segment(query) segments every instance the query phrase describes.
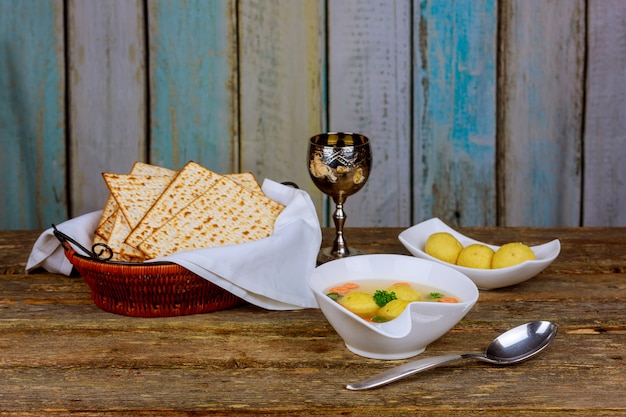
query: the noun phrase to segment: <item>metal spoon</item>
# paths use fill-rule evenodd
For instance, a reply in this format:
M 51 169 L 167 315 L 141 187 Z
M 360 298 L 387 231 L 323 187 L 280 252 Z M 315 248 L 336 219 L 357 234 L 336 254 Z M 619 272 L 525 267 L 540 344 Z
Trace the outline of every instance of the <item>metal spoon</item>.
M 547 347 L 557 334 L 557 327 L 554 323 L 547 321 L 537 321 L 524 324 L 507 331 L 492 341 L 487 348 L 485 354 L 471 354 L 473 353 L 444 355 L 417 360 L 395 367 L 363 381 L 347 385 L 346 388 L 352 390 L 362 390 L 374 388 L 393 382 L 410 375 L 461 359 L 476 359 L 496 365 L 508 365 L 518 363 L 532 357 Z

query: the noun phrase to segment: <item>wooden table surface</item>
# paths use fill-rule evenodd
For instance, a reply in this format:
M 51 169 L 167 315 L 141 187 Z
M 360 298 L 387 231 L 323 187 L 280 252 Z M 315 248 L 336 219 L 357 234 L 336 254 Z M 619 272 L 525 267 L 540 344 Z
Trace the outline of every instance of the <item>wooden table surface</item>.
M 480 352 L 502 331 L 531 320 L 553 320 L 559 327 L 559 334 L 551 346 L 533 360 L 511 367 L 497 367 L 478 362 L 461 362 L 423 373 L 375 390 L 354 392 L 345 389 L 345 383 L 354 382 L 406 361 L 367 360 L 349 352 L 319 310 L 269 311 L 248 305 L 214 313 L 181 317 L 148 319 L 128 317 L 105 312 L 93 305 L 88 287 L 80 277 L 68 277 L 39 271 L 26 275 L 23 269 L 38 232 L 0 231 L 0 416 L 79 415 L 147 415 L 336 415 L 371 416 L 391 415 L 492 416 L 498 415 L 545 416 L 560 415 L 611 416 L 626 415 L 626 230 L 613 228 L 463 228 L 462 232 L 480 240 L 498 244 L 519 239 L 533 245 L 558 237 L 562 244 L 561 254 L 551 266 L 534 279 L 510 288 L 481 292 L 479 301 L 463 320 L 447 334 L 429 346 L 421 357 L 447 353 Z M 372 253 L 408 253 L 396 238 L 401 228 L 346 229 L 349 244 Z M 326 243 L 332 238 L 332 230 L 323 230 Z

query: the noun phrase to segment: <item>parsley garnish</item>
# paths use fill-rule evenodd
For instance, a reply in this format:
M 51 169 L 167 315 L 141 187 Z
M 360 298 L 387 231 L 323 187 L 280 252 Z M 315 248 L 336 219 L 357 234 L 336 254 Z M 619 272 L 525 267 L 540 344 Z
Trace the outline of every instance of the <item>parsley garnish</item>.
M 373 296 L 374 300 L 379 307 L 383 307 L 384 306 L 391 301 L 397 299 L 395 292 L 389 292 L 385 290 L 376 290 Z
M 336 301 L 341 297 L 338 293 L 334 292 L 330 293 L 328 293 L 327 296 L 331 299 L 335 301 Z

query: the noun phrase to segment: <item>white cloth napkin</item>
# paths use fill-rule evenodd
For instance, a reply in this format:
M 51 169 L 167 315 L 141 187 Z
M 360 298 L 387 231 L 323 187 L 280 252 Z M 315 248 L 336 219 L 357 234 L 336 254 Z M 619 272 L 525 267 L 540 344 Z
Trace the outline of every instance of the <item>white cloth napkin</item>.
M 262 189 L 267 196 L 286 206 L 276 221 L 273 235 L 264 239 L 243 244 L 181 252 L 152 260 L 176 263 L 252 304 L 271 310 L 288 310 L 318 307 L 308 284 L 309 277 L 315 267 L 322 236 L 320 226 L 314 205 L 306 192 L 266 179 L 263 183 Z M 27 273 L 41 266 L 49 272 L 70 275 L 72 267 L 52 229 L 48 229 L 40 235 L 31 252 L 26 267 Z M 58 229 L 87 248 L 91 248 L 94 233 L 102 212 L 98 210 L 56 225 Z
M 27 261 L 26 270 L 27 273 L 39 267 L 41 267 L 52 273 L 59 273 L 70 276 L 73 266 L 66 257 L 63 249 L 58 239 L 54 236 L 52 227 L 43 232 L 36 241 Z M 64 222 L 56 226 L 58 230 L 71 237 L 86 248 L 91 248 L 93 241 L 93 237 L 101 215 L 102 211 L 95 211 Z M 75 247 L 78 253 L 86 254 L 79 248 Z

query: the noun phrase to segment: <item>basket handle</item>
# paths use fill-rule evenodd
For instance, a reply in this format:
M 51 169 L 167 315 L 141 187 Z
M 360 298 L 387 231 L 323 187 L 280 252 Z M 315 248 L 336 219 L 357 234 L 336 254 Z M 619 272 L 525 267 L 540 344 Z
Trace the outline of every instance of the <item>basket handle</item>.
M 289 181 L 286 181 L 281 183 L 281 184 L 287 186 L 291 186 L 292 188 L 299 189 L 299 185 L 298 187 L 297 183 Z
M 74 251 L 71 247 L 70 243 L 75 245 L 81 249 L 84 253 L 88 254 L 90 258 L 101 261 L 106 261 L 110 260 L 113 256 L 113 250 L 107 245 L 103 243 L 97 243 L 93 245 L 91 251 L 86 248 L 79 243 L 74 239 L 60 231 L 57 228 L 54 224 L 52 224 L 53 232 L 55 236 L 61 243 L 65 251 Z

